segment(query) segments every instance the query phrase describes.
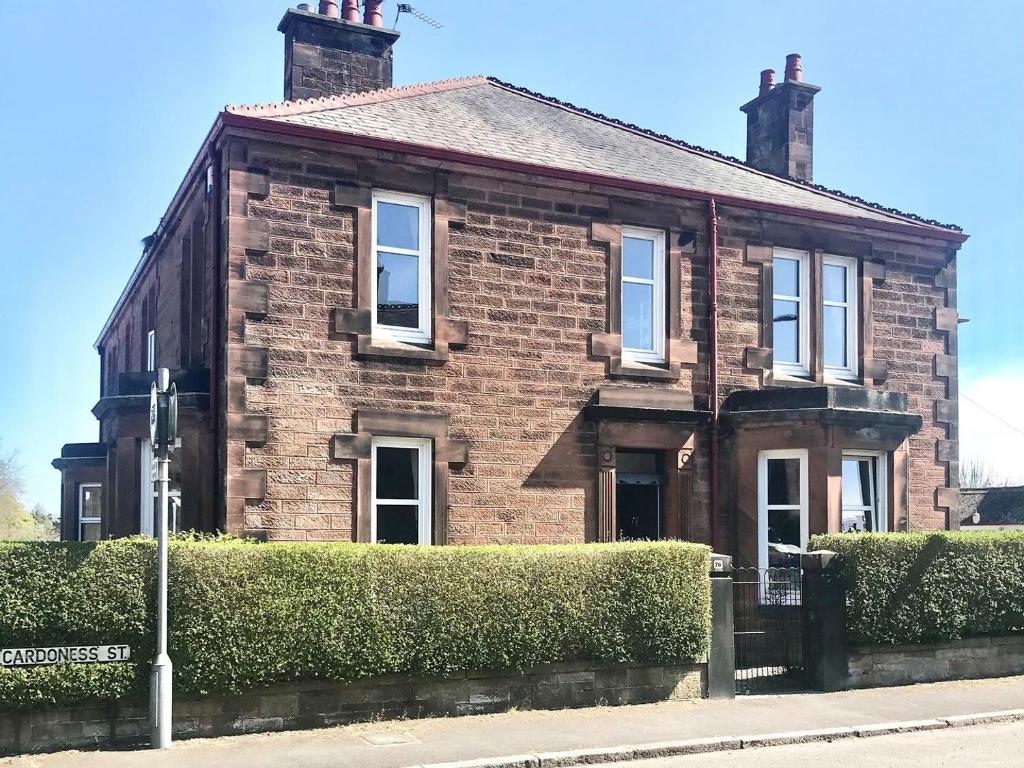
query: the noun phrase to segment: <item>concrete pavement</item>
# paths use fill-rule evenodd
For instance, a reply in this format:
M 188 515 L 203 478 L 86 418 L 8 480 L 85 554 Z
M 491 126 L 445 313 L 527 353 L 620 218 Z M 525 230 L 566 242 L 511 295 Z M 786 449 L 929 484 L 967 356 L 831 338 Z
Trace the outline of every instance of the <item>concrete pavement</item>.
M 0 760 L 2 768 L 122 768 L 145 765 L 160 768 L 267 768 L 287 765 L 299 768 L 394 768 L 461 761 L 499 758 L 505 756 L 583 750 L 607 751 L 618 746 L 853 727 L 898 721 L 917 721 L 1024 707 L 1024 677 L 823 694 L 743 697 L 727 701 L 668 702 L 659 704 L 574 710 L 513 712 L 495 715 L 375 723 L 312 731 L 183 741 L 167 752 L 139 751 L 70 752 Z M 851 739 L 856 745 L 870 740 Z M 960 735 L 971 731 L 957 727 Z

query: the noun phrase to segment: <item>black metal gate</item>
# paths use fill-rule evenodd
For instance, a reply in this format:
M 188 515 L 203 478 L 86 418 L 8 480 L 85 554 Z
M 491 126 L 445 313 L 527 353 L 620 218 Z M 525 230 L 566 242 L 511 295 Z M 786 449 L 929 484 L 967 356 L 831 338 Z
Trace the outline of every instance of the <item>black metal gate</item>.
M 742 694 L 800 690 L 803 686 L 803 613 L 800 568 L 736 568 L 733 574 L 736 677 L 736 692 Z

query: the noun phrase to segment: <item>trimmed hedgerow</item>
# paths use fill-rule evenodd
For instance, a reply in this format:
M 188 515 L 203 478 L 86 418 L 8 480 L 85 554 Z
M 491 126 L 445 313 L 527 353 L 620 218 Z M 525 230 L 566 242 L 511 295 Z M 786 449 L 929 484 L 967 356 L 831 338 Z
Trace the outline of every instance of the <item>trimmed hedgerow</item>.
M 259 686 L 300 679 L 348 680 L 389 673 L 433 675 L 468 670 L 516 670 L 543 663 L 569 661 L 678 663 L 700 659 L 707 651 L 711 623 L 707 547 L 676 542 L 565 546 L 451 547 L 380 546 L 355 544 L 259 544 L 236 540 L 172 542 L 170 565 L 170 653 L 175 666 L 176 691 L 182 695 L 241 692 Z M 142 691 L 153 647 L 153 545 L 147 541 L 89 544 L 0 544 L 0 582 L 15 586 L 0 596 L 0 646 L 130 643 L 134 662 L 126 664 L 43 667 L 0 672 L 0 708 L 18 709 L 116 699 Z
M 959 533 L 842 534 L 813 536 L 810 548 L 836 551 L 844 555 L 842 575 L 847 588 L 848 630 L 852 643 L 863 645 L 887 645 L 945 641 L 974 636 L 998 635 L 1024 631 L 1024 533 L 1009 532 L 987 533 Z
M 132 661 L 122 663 L 0 668 L 0 709 L 27 709 L 92 701 L 115 700 L 141 691 L 147 674 L 146 663 L 153 653 L 152 599 L 155 549 L 151 544 L 133 539 L 101 543 L 0 542 L 0 648 L 78 645 L 127 644 L 132 648 Z

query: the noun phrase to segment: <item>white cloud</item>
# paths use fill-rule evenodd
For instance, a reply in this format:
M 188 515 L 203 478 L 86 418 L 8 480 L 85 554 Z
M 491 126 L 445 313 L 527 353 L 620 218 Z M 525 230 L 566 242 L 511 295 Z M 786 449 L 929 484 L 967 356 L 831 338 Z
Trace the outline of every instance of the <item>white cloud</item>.
M 994 475 L 1014 484 L 1024 484 L 1024 364 L 1017 366 L 988 371 L 961 371 L 959 409 L 960 431 L 960 464 L 973 460 L 991 468 Z

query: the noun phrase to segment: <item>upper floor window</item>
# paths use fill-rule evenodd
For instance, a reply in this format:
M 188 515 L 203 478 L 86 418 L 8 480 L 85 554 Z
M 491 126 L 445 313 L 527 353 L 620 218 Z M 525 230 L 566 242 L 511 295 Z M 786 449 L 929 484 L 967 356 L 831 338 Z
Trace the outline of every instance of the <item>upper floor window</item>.
M 374 192 L 372 198 L 372 333 L 374 337 L 412 343 L 428 343 L 431 339 L 431 275 L 430 230 L 431 207 L 429 198 L 390 192 Z
M 154 371 L 156 368 L 156 334 L 155 330 L 148 330 L 146 338 L 146 353 L 147 371 Z
M 662 231 L 624 227 L 622 231 L 621 322 L 623 359 L 643 362 L 663 362 L 665 358 L 666 323 L 665 318 L 665 239 Z
M 371 468 L 372 500 L 370 541 L 375 543 L 430 544 L 432 527 L 431 503 L 432 467 L 432 441 L 425 438 L 374 437 L 372 441 Z
M 83 483 L 79 485 L 78 510 L 78 541 L 97 541 L 101 538 L 102 524 L 103 490 L 101 483 Z
M 857 264 L 855 259 L 833 256 L 823 256 L 822 261 L 823 364 L 825 372 L 839 378 L 854 378 L 857 373 L 857 313 L 856 290 Z
M 857 285 L 858 271 L 856 259 L 830 255 L 812 258 L 808 252 L 776 247 L 774 251 L 772 275 L 773 358 L 775 371 L 806 378 L 817 369 L 827 377 L 842 379 L 855 379 L 858 372 L 858 318 Z M 821 288 L 812 302 L 811 282 Z M 813 341 L 811 327 L 819 328 Z
M 806 376 L 810 374 L 809 260 L 807 252 L 776 248 L 773 260 L 773 360 L 776 369 L 799 376 Z

